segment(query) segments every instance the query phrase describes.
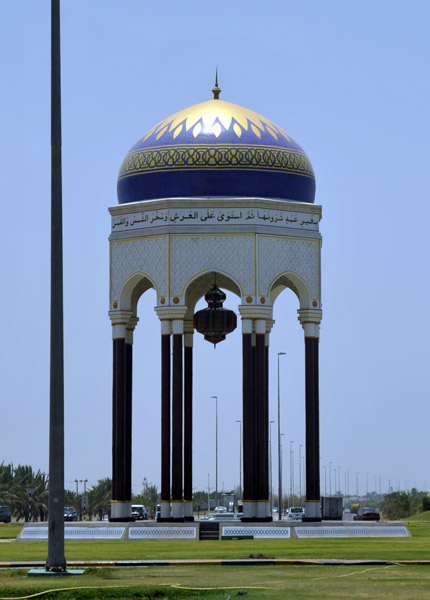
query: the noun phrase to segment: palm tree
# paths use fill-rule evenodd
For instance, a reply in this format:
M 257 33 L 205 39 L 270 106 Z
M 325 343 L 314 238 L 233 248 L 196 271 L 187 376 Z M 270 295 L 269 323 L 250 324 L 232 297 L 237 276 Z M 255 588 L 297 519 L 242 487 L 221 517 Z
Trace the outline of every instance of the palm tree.
M 30 518 L 33 520 L 46 520 L 47 515 L 48 495 L 48 480 L 47 475 L 39 470 L 35 473 L 30 465 L 19 465 L 14 470 L 13 484 L 12 488 L 16 496 L 15 500 L 12 504 L 12 511 L 17 518 L 24 518 L 27 522 Z M 31 499 L 31 515 L 29 514 L 30 508 L 30 500 L 25 488 L 33 488 Z
M 111 478 L 106 478 L 98 480 L 97 484 L 90 489 L 88 493 L 88 499 L 89 503 L 88 510 L 88 515 L 98 515 L 99 519 L 102 520 L 104 514 L 109 514 L 110 510 L 112 483 Z

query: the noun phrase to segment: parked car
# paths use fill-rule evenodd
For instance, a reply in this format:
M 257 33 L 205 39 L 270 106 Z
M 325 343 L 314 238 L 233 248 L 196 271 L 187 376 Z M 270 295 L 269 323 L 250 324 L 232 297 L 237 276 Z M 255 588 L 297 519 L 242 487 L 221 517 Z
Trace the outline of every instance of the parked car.
M 287 512 L 287 516 L 289 519 L 301 521 L 303 516 L 305 516 L 305 509 L 302 507 L 290 507 Z
M 2 505 L 1 507 L 0 505 L 0 522 L 9 523 L 11 522 L 11 510 L 9 506 Z
M 78 516 L 76 508 L 72 507 L 68 506 L 70 507 L 64 507 L 64 521 L 76 521 L 78 520 Z
M 356 521 L 379 521 L 380 519 L 380 515 L 377 509 L 366 507 L 365 508 L 359 509 L 357 514 L 354 515 L 353 520 Z
M 133 516 L 135 520 L 146 520 L 148 517 L 148 512 L 144 505 L 132 505 L 132 514 L 131 512 L 132 518 Z

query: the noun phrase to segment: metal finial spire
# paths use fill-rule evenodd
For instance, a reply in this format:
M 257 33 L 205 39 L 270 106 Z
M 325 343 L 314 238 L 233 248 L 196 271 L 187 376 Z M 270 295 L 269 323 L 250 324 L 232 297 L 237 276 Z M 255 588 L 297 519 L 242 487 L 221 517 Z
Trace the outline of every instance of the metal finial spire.
M 214 99 L 217 100 L 219 99 L 219 96 L 221 92 L 221 90 L 218 86 L 218 80 L 217 67 L 216 69 L 216 74 L 215 85 L 212 91 L 214 95 Z

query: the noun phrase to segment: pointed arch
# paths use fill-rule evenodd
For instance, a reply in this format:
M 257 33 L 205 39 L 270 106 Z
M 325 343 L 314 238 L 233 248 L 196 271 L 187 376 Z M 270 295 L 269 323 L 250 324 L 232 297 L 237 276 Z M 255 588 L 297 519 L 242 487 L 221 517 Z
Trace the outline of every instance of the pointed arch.
M 158 290 L 154 281 L 145 273 L 141 271 L 138 271 L 129 276 L 122 288 L 120 293 L 119 310 L 132 310 L 134 315 L 136 315 L 137 309 L 137 304 L 139 299 L 148 289 L 153 288 L 158 295 Z
M 296 295 L 299 301 L 301 309 L 307 308 L 311 308 L 312 304 L 312 300 L 311 291 L 307 282 L 295 272 L 291 271 L 285 271 L 274 278 L 270 284 L 269 289 L 270 303 L 272 306 L 281 292 L 287 288 L 291 289 Z
M 188 281 L 184 289 L 185 301 L 187 309 L 186 319 L 192 319 L 195 307 L 197 303 L 215 283 L 218 287 L 223 288 L 235 294 L 240 298 L 243 294 L 242 285 L 228 274 L 217 269 L 209 269 L 199 273 Z

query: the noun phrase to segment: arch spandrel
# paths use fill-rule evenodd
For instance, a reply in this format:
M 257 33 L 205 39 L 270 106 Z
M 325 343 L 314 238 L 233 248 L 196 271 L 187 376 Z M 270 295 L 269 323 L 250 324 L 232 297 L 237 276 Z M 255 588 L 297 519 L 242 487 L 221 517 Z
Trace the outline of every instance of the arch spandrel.
M 185 287 L 199 274 L 208 271 L 214 271 L 226 274 L 233 281 L 240 283 L 242 295 L 255 295 L 255 236 L 251 234 L 235 235 L 227 235 L 199 236 L 170 236 L 170 251 L 171 295 L 183 296 Z
M 137 304 L 141 296 L 149 289 L 154 288 L 158 295 L 158 290 L 156 285 L 148 276 L 148 275 L 142 272 L 135 272 L 127 279 L 122 288 L 119 297 L 119 310 L 131 310 L 136 316 L 137 312 Z
M 154 237 L 143 239 L 130 239 L 122 241 L 115 241 L 111 242 L 110 256 L 111 268 L 110 266 L 111 278 L 111 302 L 119 300 L 126 284 L 136 273 L 145 275 L 153 284 L 158 294 L 163 296 L 167 295 L 168 282 L 167 263 L 167 240 L 166 236 L 154 236 Z
M 272 236 L 259 236 L 259 294 L 269 296 L 272 304 L 279 292 L 272 297 L 275 284 L 282 276 L 286 276 L 288 281 L 286 287 L 290 287 L 299 298 L 301 307 L 311 307 L 313 299 L 320 299 L 320 239 L 312 240 L 289 239 Z
M 287 271 L 274 279 L 270 286 L 269 291 L 270 304 L 273 306 L 278 296 L 286 289 L 292 290 L 297 297 L 301 308 L 311 308 L 313 299 L 309 286 L 306 281 L 301 278 L 297 273 Z

